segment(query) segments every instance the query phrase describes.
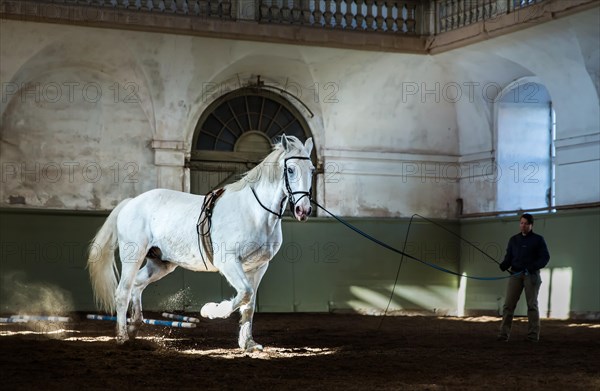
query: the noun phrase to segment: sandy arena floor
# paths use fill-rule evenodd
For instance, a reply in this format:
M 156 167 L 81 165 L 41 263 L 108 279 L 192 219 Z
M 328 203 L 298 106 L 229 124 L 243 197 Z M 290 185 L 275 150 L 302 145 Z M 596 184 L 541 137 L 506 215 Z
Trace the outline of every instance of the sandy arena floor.
M 511 341 L 502 343 L 495 340 L 499 318 L 386 317 L 379 328 L 381 318 L 355 315 L 301 314 L 259 314 L 255 316 L 254 339 L 266 347 L 262 353 L 246 354 L 237 349 L 237 317 L 225 320 L 202 320 L 196 329 L 178 329 L 144 325 L 137 342 L 119 347 L 114 342 L 114 323 L 84 319 L 84 314 L 74 314 L 70 323 L 0 324 L 0 390 L 157 390 L 161 389 L 206 390 L 455 390 L 600 390 L 600 322 L 546 320 L 542 322 L 542 340 L 536 344 L 525 342 L 526 320 L 516 320 Z M 146 313 L 147 318 L 161 319 L 160 314 Z

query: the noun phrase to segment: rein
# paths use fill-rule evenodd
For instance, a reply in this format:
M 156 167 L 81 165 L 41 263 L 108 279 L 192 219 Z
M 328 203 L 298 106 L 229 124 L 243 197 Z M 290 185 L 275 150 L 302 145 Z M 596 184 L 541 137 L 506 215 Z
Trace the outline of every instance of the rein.
M 283 214 L 283 206 L 286 199 L 286 197 L 283 198 L 280 204 L 280 208 L 279 213 L 273 211 L 263 204 L 258 197 L 253 187 L 251 187 L 252 192 L 257 201 L 261 207 L 270 213 L 274 215 L 279 219 L 281 219 Z
M 491 281 L 504 279 L 521 274 L 523 272 L 511 273 L 507 276 L 497 277 L 491 277 L 471 276 L 453 271 L 433 263 L 422 260 L 390 245 L 372 236 L 334 214 L 311 198 L 311 194 L 312 188 L 308 191 L 293 191 L 288 177 L 288 169 L 287 164 L 288 160 L 296 159 L 303 160 L 311 160 L 310 157 L 299 156 L 289 157 L 284 160 L 284 178 L 286 187 L 287 197 L 290 203 L 290 209 L 293 214 L 295 205 L 299 201 L 304 197 L 308 197 L 309 201 L 325 212 L 339 222 L 360 235 L 384 248 L 425 265 L 429 267 L 448 274 L 475 280 Z M 286 195 L 281 201 L 278 213 L 270 209 L 262 203 L 254 189 L 251 187 L 252 193 L 261 207 L 265 210 L 281 219 L 283 214 L 283 211 Z M 498 262 L 482 250 L 467 240 L 443 227 L 447 231 L 458 237 L 477 249 L 497 264 Z M 302 195 L 296 201 L 295 198 L 297 194 Z M 430 220 L 423 217 L 427 221 L 439 225 Z M 413 215 L 413 217 L 417 216 L 422 217 L 418 215 Z
M 504 279 L 521 274 L 522 272 L 515 273 L 508 276 L 496 277 L 489 277 L 471 276 L 453 271 L 432 263 L 422 260 L 392 246 L 366 233 L 348 222 L 337 216 L 312 199 L 311 202 L 324 211 L 336 220 L 360 235 L 373 242 L 391 251 L 435 269 L 442 272 L 461 277 L 477 280 L 491 281 Z M 494 262 L 498 263 L 495 259 Z M 473 245 L 472 243 L 468 242 L 468 243 Z

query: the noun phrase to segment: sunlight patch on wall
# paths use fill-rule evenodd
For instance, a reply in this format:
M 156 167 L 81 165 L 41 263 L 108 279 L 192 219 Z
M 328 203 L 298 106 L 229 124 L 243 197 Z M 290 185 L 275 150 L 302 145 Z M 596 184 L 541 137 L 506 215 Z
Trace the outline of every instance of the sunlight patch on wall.
M 542 282 L 538 296 L 538 305 L 540 316 L 540 318 L 549 318 L 549 303 L 550 297 L 551 275 L 551 271 L 548 267 L 540 270 L 540 275 Z
M 455 297 L 456 299 L 456 288 L 452 288 L 447 286 L 431 285 L 426 286 L 396 286 L 394 291 L 396 296 L 400 296 L 403 300 L 411 302 L 413 304 L 412 308 L 406 308 L 409 309 L 421 309 L 430 310 L 435 312 L 440 310 L 449 314 L 454 313 L 456 306 Z M 391 292 L 392 287 L 390 287 Z
M 542 280 L 542 285 L 540 289 L 538 300 L 538 304 L 540 311 L 540 317 L 544 318 L 565 319 L 569 318 L 570 311 L 572 284 L 572 267 L 564 267 L 562 268 L 541 269 L 540 273 Z
M 422 286 L 390 285 L 387 289 L 390 293 L 384 293 L 366 287 L 356 286 L 349 287 L 350 292 L 356 299 L 346 301 L 347 305 L 354 310 L 360 313 L 367 314 L 381 314 L 386 308 L 390 312 L 406 310 L 409 311 L 419 311 L 423 310 L 448 315 L 455 315 L 456 311 L 456 288 L 436 285 Z M 390 298 L 391 291 L 395 292 L 388 308 L 388 303 Z
M 464 275 L 460 277 L 460 279 L 457 297 L 457 316 L 462 318 L 465 314 L 466 293 L 467 289 L 467 279 L 466 272 Z
M 551 318 L 561 319 L 565 319 L 569 318 L 571 300 L 572 282 L 572 267 L 565 267 L 563 268 L 556 268 L 552 269 L 551 288 L 549 314 Z
M 433 309 L 433 310 L 442 308 L 447 309 L 452 308 L 452 309 L 456 308 L 456 304 L 452 298 L 456 297 L 456 288 L 436 285 L 420 286 L 408 285 L 410 286 L 403 285 L 405 286 L 396 286 L 395 292 L 405 300 L 409 301 L 424 309 Z
M 370 308 L 380 310 L 384 310 L 388 307 L 389 297 L 380 293 L 364 287 L 355 286 L 351 286 L 350 291 L 358 300 L 350 300 L 347 304 L 353 309 L 360 312 L 364 311 L 366 308 Z M 395 310 L 402 309 L 401 305 L 393 300 L 391 301 L 389 308 Z

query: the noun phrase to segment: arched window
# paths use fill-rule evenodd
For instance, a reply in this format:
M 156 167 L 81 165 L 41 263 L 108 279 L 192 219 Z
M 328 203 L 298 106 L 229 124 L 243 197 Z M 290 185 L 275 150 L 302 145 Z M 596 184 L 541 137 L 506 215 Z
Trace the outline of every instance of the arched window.
M 195 194 L 203 194 L 239 179 L 240 175 L 258 164 L 271 150 L 272 143 L 282 134 L 293 135 L 304 141 L 311 136 L 310 130 L 301 113 L 288 101 L 278 93 L 258 87 L 248 87 L 236 90 L 221 97 L 211 104 L 202 115 L 195 129 L 190 160 L 190 191 Z
M 553 161 L 554 151 L 553 145 L 555 122 L 554 112 L 549 93 L 542 84 L 521 79 L 505 90 L 497 104 L 497 146 L 496 150 L 497 166 L 497 210 L 502 211 L 529 210 L 554 206 L 554 165 Z

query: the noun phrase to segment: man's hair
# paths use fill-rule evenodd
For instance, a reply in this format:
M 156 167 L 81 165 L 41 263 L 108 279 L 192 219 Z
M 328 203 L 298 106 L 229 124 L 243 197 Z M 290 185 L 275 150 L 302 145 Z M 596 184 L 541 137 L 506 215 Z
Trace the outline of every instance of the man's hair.
M 534 219 L 532 215 L 528 213 L 523 213 L 520 218 L 522 218 L 526 219 L 529 224 L 533 225 L 534 223 Z

